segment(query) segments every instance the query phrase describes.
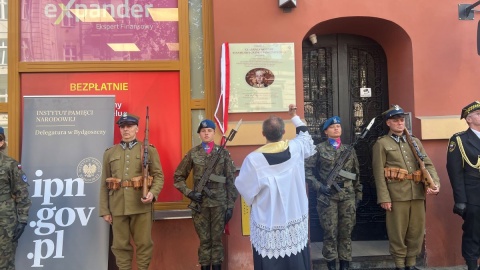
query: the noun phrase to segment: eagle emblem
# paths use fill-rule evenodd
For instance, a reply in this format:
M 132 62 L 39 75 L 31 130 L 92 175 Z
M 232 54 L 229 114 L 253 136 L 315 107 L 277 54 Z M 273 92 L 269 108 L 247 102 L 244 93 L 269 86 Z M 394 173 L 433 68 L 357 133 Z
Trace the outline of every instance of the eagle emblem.
M 80 162 L 77 167 L 77 175 L 78 177 L 83 179 L 86 183 L 91 183 L 96 181 L 100 179 L 101 175 L 102 165 L 98 159 L 92 157 L 88 157 L 80 161 Z

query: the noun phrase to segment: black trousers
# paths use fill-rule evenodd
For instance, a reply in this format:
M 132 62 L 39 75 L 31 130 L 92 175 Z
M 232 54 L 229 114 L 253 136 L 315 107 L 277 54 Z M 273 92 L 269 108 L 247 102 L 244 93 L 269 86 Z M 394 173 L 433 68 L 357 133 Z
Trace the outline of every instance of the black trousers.
M 274 258 L 273 256 L 270 260 L 268 257 L 263 258 L 252 245 L 253 250 L 254 270 L 306 270 L 310 270 L 310 254 L 309 243 L 307 245 L 301 252 L 294 255 L 282 257 Z
M 462 255 L 466 261 L 473 260 L 477 260 L 480 256 L 480 206 L 475 205 L 467 204 L 466 212 L 463 225 L 462 227 L 463 231 L 462 240 Z

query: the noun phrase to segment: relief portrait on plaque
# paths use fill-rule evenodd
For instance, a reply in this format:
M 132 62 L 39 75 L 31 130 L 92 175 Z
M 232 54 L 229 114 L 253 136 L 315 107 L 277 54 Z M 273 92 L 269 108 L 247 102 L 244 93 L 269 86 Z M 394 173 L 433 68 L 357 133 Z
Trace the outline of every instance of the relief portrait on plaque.
M 255 88 L 265 88 L 272 84 L 274 82 L 275 78 L 273 72 L 268 69 L 264 68 L 256 68 L 247 72 L 245 76 L 246 83 Z

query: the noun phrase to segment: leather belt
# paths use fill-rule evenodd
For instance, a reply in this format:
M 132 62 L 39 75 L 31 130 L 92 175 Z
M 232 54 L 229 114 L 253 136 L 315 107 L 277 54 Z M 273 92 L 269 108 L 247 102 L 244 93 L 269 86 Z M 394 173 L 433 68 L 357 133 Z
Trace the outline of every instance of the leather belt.
M 132 187 L 134 186 L 132 181 L 128 180 L 126 181 L 122 181 L 121 183 L 121 187 Z

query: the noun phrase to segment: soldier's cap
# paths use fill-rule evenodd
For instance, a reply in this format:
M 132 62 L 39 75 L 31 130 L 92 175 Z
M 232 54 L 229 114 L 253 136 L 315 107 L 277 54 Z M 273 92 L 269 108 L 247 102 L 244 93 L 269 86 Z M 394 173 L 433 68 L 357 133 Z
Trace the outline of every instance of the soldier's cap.
M 197 131 L 197 133 L 200 133 L 201 129 L 204 128 L 211 128 L 215 130 L 216 127 L 214 122 L 212 120 L 206 119 L 204 120 L 202 120 L 199 125 Z
M 139 117 L 129 113 L 125 112 L 121 116 L 116 123 L 120 126 L 121 125 L 138 125 L 139 121 Z
M 2 127 L 0 127 L 0 134 L 4 134 L 4 128 Z
M 336 116 L 335 116 L 328 118 L 324 123 L 322 129 L 322 131 L 325 131 L 330 125 L 335 124 L 340 124 L 341 122 L 341 121 L 340 117 Z
M 473 111 L 480 110 L 480 102 L 478 101 L 474 101 L 463 108 L 461 113 L 461 117 L 460 119 L 466 118 L 468 114 L 472 113 Z
M 394 117 L 395 116 L 399 116 L 403 117 L 406 115 L 408 115 L 408 113 L 405 113 L 403 109 L 398 105 L 394 104 L 396 105 L 393 105 L 386 111 L 381 114 L 384 115 L 384 119 L 387 120 Z

